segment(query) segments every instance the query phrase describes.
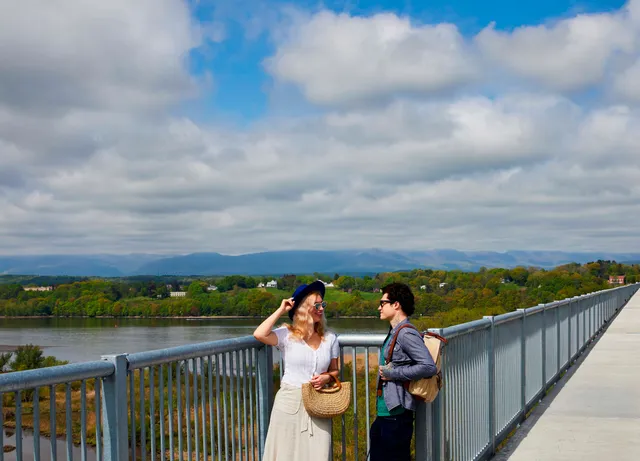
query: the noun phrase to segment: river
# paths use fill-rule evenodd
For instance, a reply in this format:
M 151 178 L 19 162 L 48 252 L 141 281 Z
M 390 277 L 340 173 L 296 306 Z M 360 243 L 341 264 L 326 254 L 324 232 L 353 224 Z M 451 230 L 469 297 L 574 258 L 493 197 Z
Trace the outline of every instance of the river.
M 261 319 L 223 319 L 217 318 L 195 319 L 176 318 L 172 319 L 98 318 L 0 318 L 0 346 L 15 346 L 31 343 L 42 347 L 46 355 L 54 355 L 57 359 L 75 362 L 98 360 L 105 354 L 130 353 L 171 347 L 194 343 L 211 341 L 241 336 L 251 335 Z M 342 318 L 328 320 L 329 328 L 337 333 L 386 333 L 389 324 L 374 318 L 358 319 Z

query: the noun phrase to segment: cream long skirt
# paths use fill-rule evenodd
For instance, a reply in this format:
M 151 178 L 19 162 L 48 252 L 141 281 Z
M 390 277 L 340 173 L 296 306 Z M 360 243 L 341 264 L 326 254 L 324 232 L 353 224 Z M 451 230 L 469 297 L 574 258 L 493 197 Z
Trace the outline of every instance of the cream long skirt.
M 331 438 L 331 420 L 311 417 L 306 411 L 302 402 L 301 389 L 283 383 L 275 397 L 265 447 L 263 461 L 326 461 L 330 460 Z

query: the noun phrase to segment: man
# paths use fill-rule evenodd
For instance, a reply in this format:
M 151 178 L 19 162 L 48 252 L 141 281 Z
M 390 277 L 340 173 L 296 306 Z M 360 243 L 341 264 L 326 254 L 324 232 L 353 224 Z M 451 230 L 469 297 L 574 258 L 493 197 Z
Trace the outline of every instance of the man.
M 370 461 L 411 461 L 410 446 L 413 433 L 414 413 L 416 409 L 416 400 L 408 391 L 404 385 L 410 381 L 430 377 L 437 373 L 436 366 L 418 331 L 410 327 L 404 327 L 399 332 L 390 363 L 385 364 L 389 346 L 394 335 L 402 325 L 410 324 L 409 317 L 415 310 L 414 297 L 408 285 L 400 283 L 392 283 L 382 288 L 383 295 L 379 304 L 380 319 L 390 323 L 390 330 L 384 342 L 380 358 L 379 379 L 377 402 L 377 417 L 370 428 L 370 438 L 371 442 Z

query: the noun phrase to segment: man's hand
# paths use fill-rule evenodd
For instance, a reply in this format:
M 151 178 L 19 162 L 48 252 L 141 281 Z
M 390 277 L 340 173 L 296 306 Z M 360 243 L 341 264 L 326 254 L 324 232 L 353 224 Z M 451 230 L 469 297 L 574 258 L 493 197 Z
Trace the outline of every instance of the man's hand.
M 388 365 L 385 366 L 380 366 L 379 369 L 379 375 L 381 380 L 385 381 L 389 381 L 390 379 L 385 373 L 389 371 L 390 366 Z

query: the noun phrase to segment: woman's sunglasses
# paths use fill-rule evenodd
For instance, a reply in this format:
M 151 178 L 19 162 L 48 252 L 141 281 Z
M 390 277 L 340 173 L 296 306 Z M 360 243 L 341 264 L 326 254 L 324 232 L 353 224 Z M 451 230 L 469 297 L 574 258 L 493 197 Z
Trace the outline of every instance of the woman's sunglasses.
M 326 308 L 327 304 L 327 303 L 323 301 L 323 302 L 318 303 L 314 303 L 313 305 L 316 310 L 320 310 L 320 308 Z

